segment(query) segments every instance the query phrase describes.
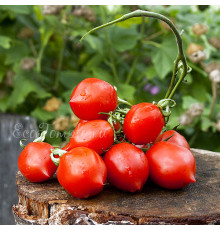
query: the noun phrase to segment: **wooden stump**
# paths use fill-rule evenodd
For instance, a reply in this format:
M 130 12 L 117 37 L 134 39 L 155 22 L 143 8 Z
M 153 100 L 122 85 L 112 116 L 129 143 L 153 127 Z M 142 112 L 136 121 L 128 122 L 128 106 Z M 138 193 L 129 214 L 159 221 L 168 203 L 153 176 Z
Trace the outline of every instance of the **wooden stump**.
M 55 177 L 48 182 L 42 183 L 33 183 L 29 182 L 18 172 L 16 178 L 19 200 L 19 204 L 13 207 L 13 211 L 17 224 L 85 224 L 89 225 L 100 224 L 220 224 L 220 154 L 202 150 L 192 149 L 197 165 L 196 183 L 179 190 L 169 190 L 160 188 L 148 180 L 142 192 L 133 194 L 120 191 L 114 188 L 110 184 L 106 185 L 103 192 L 96 196 L 88 199 L 77 199 L 68 194 L 59 184 Z

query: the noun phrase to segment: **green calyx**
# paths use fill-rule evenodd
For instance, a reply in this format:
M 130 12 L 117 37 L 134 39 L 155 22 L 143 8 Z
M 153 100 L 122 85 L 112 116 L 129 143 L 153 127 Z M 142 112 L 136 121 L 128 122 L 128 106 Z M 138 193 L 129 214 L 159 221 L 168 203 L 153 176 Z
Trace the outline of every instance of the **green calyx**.
M 55 148 L 57 149 L 51 149 L 51 154 L 50 155 L 51 159 L 56 166 L 59 166 L 60 158 L 60 157 L 66 153 L 67 151 L 61 149 Z M 55 156 L 60 156 L 56 158 Z
M 42 132 L 40 136 L 41 137 L 36 138 L 33 142 L 43 142 L 45 139 L 46 133 L 47 135 L 47 130 L 46 130 Z M 27 146 L 25 145 L 21 142 L 26 141 L 28 140 L 26 139 L 21 139 L 20 141 L 20 145 L 22 148 L 23 149 Z
M 159 108 L 164 117 L 165 121 L 165 124 L 167 124 L 169 120 L 169 118 L 171 114 L 171 108 L 173 108 L 176 104 L 176 102 L 174 100 L 170 99 L 163 99 L 158 102 L 159 103 L 153 102 L 154 106 L 155 105 Z

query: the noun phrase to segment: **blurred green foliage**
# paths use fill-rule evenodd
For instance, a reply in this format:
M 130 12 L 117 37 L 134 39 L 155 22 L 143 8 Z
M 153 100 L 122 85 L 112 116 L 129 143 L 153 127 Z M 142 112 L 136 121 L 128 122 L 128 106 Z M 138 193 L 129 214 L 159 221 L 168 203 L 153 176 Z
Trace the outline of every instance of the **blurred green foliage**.
M 204 107 L 203 112 L 193 120 L 191 124 L 179 126 L 178 130 L 185 136 L 193 147 L 220 151 L 219 140 L 220 134 L 216 126 L 220 109 L 219 100 L 213 101 L 213 94 L 212 83 L 209 78 L 209 73 L 204 67 L 215 61 L 219 65 L 220 53 L 218 47 L 210 43 L 208 39 L 220 36 L 220 11 L 218 6 L 84 6 L 66 6 L 54 9 L 43 6 L 0 6 L 0 111 L 10 113 L 30 115 L 37 118 L 39 122 L 46 122 L 50 124 L 60 116 L 68 117 L 72 114 L 68 101 L 73 88 L 82 80 L 88 77 L 94 77 L 102 79 L 116 86 L 120 97 L 133 103 L 158 101 L 163 98 L 169 85 L 173 67 L 173 63 L 177 54 L 177 46 L 172 32 L 162 23 L 156 19 L 140 18 L 134 18 L 90 34 L 80 44 L 79 39 L 92 28 L 117 18 L 136 9 L 148 10 L 163 14 L 173 20 L 179 31 L 184 30 L 183 37 L 184 49 L 185 53 L 191 43 L 202 45 L 206 58 L 202 62 L 192 63 L 188 58 L 188 62 L 193 71 L 186 77 L 186 81 L 181 85 L 174 98 L 178 105 L 173 109 L 168 128 L 172 128 L 179 124 L 179 118 L 195 103 L 202 103 Z M 53 111 L 45 109 L 46 101 L 54 96 L 61 102 L 61 106 Z M 209 28 L 207 32 L 198 36 L 192 29 L 196 23 L 201 23 Z M 49 142 L 59 144 L 65 138 L 55 137 Z M 74 128 L 70 125 L 64 129 L 70 130 Z M 211 113 L 212 103 L 214 108 Z

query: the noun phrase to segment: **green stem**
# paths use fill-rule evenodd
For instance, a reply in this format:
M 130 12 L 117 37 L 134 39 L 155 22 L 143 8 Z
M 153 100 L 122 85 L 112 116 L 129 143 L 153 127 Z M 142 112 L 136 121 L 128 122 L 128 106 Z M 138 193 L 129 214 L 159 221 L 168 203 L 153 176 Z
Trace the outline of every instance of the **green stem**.
M 189 146 L 192 147 L 200 131 L 200 129 L 197 129 L 193 135 L 189 142 Z
M 61 48 L 59 56 L 58 65 L 56 76 L 54 84 L 55 89 L 56 88 L 58 87 L 60 75 L 62 67 L 64 55 L 65 48 L 66 46 L 66 41 L 64 36 L 63 41 L 63 43 Z
M 41 46 L 41 48 L 39 52 L 38 57 L 36 61 L 36 69 L 38 73 L 41 73 L 41 62 L 45 48 L 45 46 Z
M 130 70 L 125 83 L 128 84 L 129 84 L 131 80 L 135 70 L 136 69 L 136 65 L 139 58 L 139 54 L 141 51 L 142 46 L 142 42 L 144 38 L 145 21 L 145 18 L 142 18 L 141 31 L 141 37 L 138 50 L 138 53 L 135 58 L 132 64 L 132 66 Z
M 136 68 L 137 60 L 138 62 L 139 55 L 137 55 L 134 60 L 132 64 L 132 66 L 130 70 L 126 80 L 125 83 L 125 84 L 129 84 L 132 78 L 134 72 Z
M 59 166 L 60 157 L 66 153 L 67 153 L 67 151 L 60 149 L 51 149 L 51 154 L 50 155 L 51 159 L 56 166 Z M 58 158 L 54 157 L 56 156 L 60 156 Z
M 23 149 L 27 146 L 23 144 L 22 141 L 27 141 L 27 139 L 21 139 L 20 141 L 20 145 L 22 149 Z
M 212 103 L 210 111 L 209 118 L 212 119 L 213 114 L 217 100 L 217 96 L 218 92 L 217 93 L 218 88 L 217 83 L 213 81 L 212 82 L 212 95 L 213 93 Z
M 180 34 L 175 26 L 172 21 L 171 21 L 166 17 L 162 15 L 157 13 L 140 10 L 137 10 L 130 13 L 126 14 L 119 18 L 108 23 L 104 24 L 89 31 L 82 37 L 80 41 L 84 39 L 88 34 L 99 29 L 112 25 L 116 23 L 124 21 L 133 17 L 147 17 L 156 18 L 163 21 L 168 24 L 171 29 L 175 35 L 178 48 L 178 54 L 175 62 L 174 69 L 171 81 L 171 83 L 165 98 L 167 98 L 171 99 L 181 82 L 182 82 L 188 71 L 187 72 L 188 69 L 186 59 L 183 52 L 182 43 L 182 39 Z M 173 86 L 175 81 L 177 68 L 178 68 L 178 65 L 181 61 L 183 66 L 182 69 L 182 73 L 178 81 L 175 86 L 174 88 Z
M 110 62 L 110 66 L 112 70 L 112 72 L 116 82 L 119 82 L 119 78 L 116 68 L 114 58 L 112 54 L 111 45 L 111 43 L 107 32 L 106 30 L 104 31 L 105 37 L 105 38 L 107 45 L 109 57 Z M 105 19 L 105 13 L 103 7 L 104 6 L 100 6 L 100 9 L 102 17 L 102 20 L 104 23 Z
M 165 99 L 168 98 L 168 97 L 170 94 L 173 88 L 173 86 L 175 82 L 176 76 L 178 71 L 178 67 L 179 59 L 178 57 L 175 61 L 174 66 L 173 74 L 171 80 L 170 85 L 167 92 L 165 96 Z
M 161 47 L 161 44 L 158 43 L 153 41 L 144 41 L 145 44 L 148 44 L 156 47 L 159 48 Z
M 49 31 L 47 31 L 42 42 L 41 46 L 36 62 L 36 69 L 39 74 L 41 71 L 41 62 L 43 57 L 44 51 L 48 43 L 49 39 L 52 34 L 53 31 L 51 30 Z
M 40 136 L 41 137 L 36 138 L 33 142 L 43 142 L 45 139 L 47 132 L 47 130 L 46 130 L 42 132 Z
M 131 107 L 132 105 L 132 104 L 118 97 L 118 103 L 119 103 L 125 104 Z
M 196 71 L 205 77 L 207 77 L 207 73 L 194 64 L 192 63 L 188 64 L 192 67 L 192 69 Z
M 182 73 L 178 81 L 167 98 L 169 99 L 173 99 L 171 98 L 175 95 L 174 94 L 181 83 L 186 75 L 187 75 L 187 69 L 184 68 Z M 172 83 L 173 78 L 171 81 Z M 174 80 L 175 82 L 175 77 Z
M 124 115 L 127 115 L 128 111 L 125 111 L 120 109 L 116 109 L 115 112 L 118 112 Z

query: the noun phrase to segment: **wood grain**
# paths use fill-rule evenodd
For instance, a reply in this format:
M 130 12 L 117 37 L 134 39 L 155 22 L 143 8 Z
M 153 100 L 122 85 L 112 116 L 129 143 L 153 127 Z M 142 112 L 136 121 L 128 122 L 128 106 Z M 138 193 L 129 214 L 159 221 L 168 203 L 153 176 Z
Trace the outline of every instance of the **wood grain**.
M 11 210 L 12 205 L 18 202 L 18 199 L 16 191 L 15 175 L 18 170 L 17 163 L 19 154 L 21 153 L 22 149 L 19 144 L 19 140 L 24 138 L 28 139 L 27 143 L 31 142 L 37 137 L 38 131 L 37 123 L 35 119 L 28 116 L 17 115 L 7 114 L 2 114 L 0 111 L 0 225 L 5 225 L 14 224 L 14 219 Z M 32 131 L 32 137 L 30 134 Z
M 179 190 L 171 190 L 163 189 L 155 185 L 150 181 L 147 182 L 142 192 L 133 194 L 120 191 L 108 184 L 104 188 L 103 192 L 96 196 L 88 199 L 77 199 L 68 194 L 59 184 L 56 177 L 45 183 L 33 183 L 29 182 L 18 172 L 16 178 L 18 197 L 19 195 L 19 204 L 13 207 L 13 211 L 18 224 L 24 224 L 24 222 L 19 222 L 19 218 L 27 224 L 220 224 L 220 154 L 208 151 L 192 149 L 194 155 L 196 160 L 197 168 L 196 178 L 197 182 Z

